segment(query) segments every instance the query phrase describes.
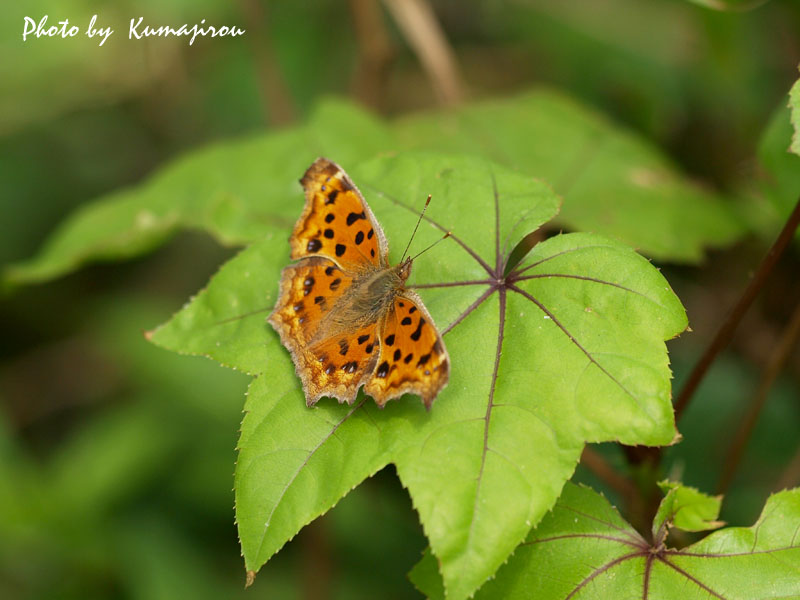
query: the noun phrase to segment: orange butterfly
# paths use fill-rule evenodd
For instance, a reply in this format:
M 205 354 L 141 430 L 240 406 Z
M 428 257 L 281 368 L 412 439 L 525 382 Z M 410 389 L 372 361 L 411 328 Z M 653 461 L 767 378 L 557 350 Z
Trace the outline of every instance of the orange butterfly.
M 341 168 L 325 158 L 319 158 L 309 168 L 301 180 L 306 196 L 306 204 L 290 238 L 291 258 L 299 260 L 283 269 L 277 304 L 268 319 L 291 354 L 309 406 L 313 405 L 323 396 L 335 397 L 341 402 L 353 403 L 361 384 L 379 406 L 406 393 L 419 394 L 427 409 L 447 382 L 449 374 L 449 358 L 442 339 L 421 299 L 404 285 L 411 272 L 413 258 L 407 257 L 395 266 L 388 265 L 388 245 L 382 230 L 360 192 Z

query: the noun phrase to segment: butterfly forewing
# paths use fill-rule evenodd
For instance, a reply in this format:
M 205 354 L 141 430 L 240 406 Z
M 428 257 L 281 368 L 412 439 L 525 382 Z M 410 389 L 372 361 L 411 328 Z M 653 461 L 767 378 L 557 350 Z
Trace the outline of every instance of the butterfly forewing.
M 301 180 L 306 196 L 306 205 L 290 239 L 292 259 L 312 255 L 327 256 L 348 270 L 360 270 L 367 266 L 386 266 L 387 247 L 383 233 L 359 191 L 342 169 L 338 165 L 321 157 L 311 165 Z
M 380 405 L 405 393 L 414 393 L 421 396 L 425 405 L 429 407 L 440 390 L 446 385 L 449 375 L 449 359 L 442 339 L 421 300 L 415 293 L 406 290 L 395 298 L 394 305 L 385 317 L 380 329 L 381 343 L 380 354 L 376 361 L 376 366 L 371 378 L 366 383 L 365 390 Z

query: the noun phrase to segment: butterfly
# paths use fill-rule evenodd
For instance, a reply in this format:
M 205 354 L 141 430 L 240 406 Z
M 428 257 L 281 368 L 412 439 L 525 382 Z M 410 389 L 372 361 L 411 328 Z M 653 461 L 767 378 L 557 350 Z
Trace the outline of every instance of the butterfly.
M 428 410 L 437 395 L 446 385 L 449 377 L 449 358 L 442 338 L 420 297 L 404 286 L 411 272 L 413 258 L 407 257 L 394 267 L 388 263 L 388 246 L 384 233 L 362 195 L 341 167 L 326 158 L 318 158 L 308 169 L 300 181 L 305 191 L 305 207 L 290 237 L 290 257 L 297 260 L 282 270 L 277 303 L 268 320 L 291 355 L 309 407 L 325 395 L 352 404 L 360 387 L 382 408 L 388 401 L 407 393 L 418 394 Z

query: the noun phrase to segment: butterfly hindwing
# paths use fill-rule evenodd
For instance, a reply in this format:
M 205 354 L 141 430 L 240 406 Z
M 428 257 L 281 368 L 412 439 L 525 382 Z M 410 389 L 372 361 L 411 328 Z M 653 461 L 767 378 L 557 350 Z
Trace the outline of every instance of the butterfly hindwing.
M 365 385 L 365 392 L 373 397 L 380 406 L 405 393 L 419 394 L 428 409 L 439 391 L 446 385 L 449 375 L 449 359 L 444 343 L 422 301 L 413 291 L 405 290 L 395 298 L 393 307 L 389 311 L 380 326 L 381 349 L 372 376 Z
M 281 342 L 291 353 L 309 405 L 315 404 L 321 396 L 330 396 L 349 403 L 353 402 L 364 377 L 371 372 L 378 354 L 377 323 L 362 322 L 355 331 L 338 328 L 336 316 L 342 307 L 340 301 L 353 282 L 352 278 L 331 261 L 320 257 L 310 257 L 283 269 L 278 302 L 268 320 L 281 337 Z
M 367 266 L 385 266 L 387 248 L 384 234 L 358 189 L 340 167 L 327 159 L 319 158 L 311 165 L 301 180 L 306 196 L 305 208 L 295 227 L 290 239 L 291 257 L 295 259 L 312 255 L 329 257 L 347 270 L 358 271 Z
M 339 300 L 352 283 L 352 278 L 346 274 L 334 263 L 324 258 L 313 257 L 285 267 L 282 272 L 278 302 L 268 320 L 280 335 L 282 343 L 293 352 L 297 347 L 304 347 L 312 343 L 319 334 L 319 328 L 324 325 L 326 315 L 334 308 Z
M 352 403 L 355 399 L 359 388 L 365 379 L 373 370 L 378 356 L 377 323 L 368 323 L 354 331 L 333 336 L 322 340 L 309 349 L 305 356 L 307 365 L 312 375 L 304 383 L 307 405 L 313 405 L 323 396 L 335 397 L 341 402 Z

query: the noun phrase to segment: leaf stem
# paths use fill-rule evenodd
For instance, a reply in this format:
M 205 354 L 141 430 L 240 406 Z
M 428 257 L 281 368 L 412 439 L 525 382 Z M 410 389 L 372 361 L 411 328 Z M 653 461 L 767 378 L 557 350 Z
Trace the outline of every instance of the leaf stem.
M 386 97 L 388 78 L 391 65 L 397 54 L 386 27 L 383 13 L 378 0 L 348 0 L 353 21 L 354 35 L 358 51 L 356 68 L 352 83 L 356 96 L 368 106 L 378 109 L 384 109 Z
M 400 31 L 421 62 L 436 95 L 442 105 L 451 106 L 460 102 L 464 96 L 463 85 L 458 68 L 455 54 L 448 42 L 432 8 L 427 0 L 384 0 L 384 5 L 392 16 Z
M 749 440 L 760 413 L 765 404 L 774 381 L 783 369 L 795 346 L 800 338 L 800 302 L 798 302 L 789 323 L 785 329 L 779 342 L 770 355 L 748 413 L 743 419 L 737 432 L 732 441 L 727 454 L 717 489 L 717 494 L 725 494 L 729 488 L 741 459 L 744 450 Z
M 271 125 L 279 125 L 294 122 L 298 112 L 274 51 L 272 37 L 269 31 L 267 10 L 265 4 L 254 0 L 239 0 L 239 4 L 249 30 L 253 31 L 256 35 L 248 36 L 251 46 L 259 89 L 264 104 L 263 109 L 265 122 Z
M 587 445 L 584 449 L 580 459 L 580 463 L 611 488 L 621 495 L 625 501 L 629 503 L 636 497 L 638 493 L 635 485 L 627 478 L 619 474 L 608 462 L 603 456 L 588 446 Z
M 791 240 L 800 222 L 800 197 L 798 201 L 780 233 L 759 266 L 757 271 L 736 304 L 720 327 L 717 333 L 692 371 L 686 383 L 681 390 L 675 405 L 675 411 L 676 421 L 679 420 L 709 368 L 717 356 L 729 343 L 739 323 L 761 289 L 777 261 Z

